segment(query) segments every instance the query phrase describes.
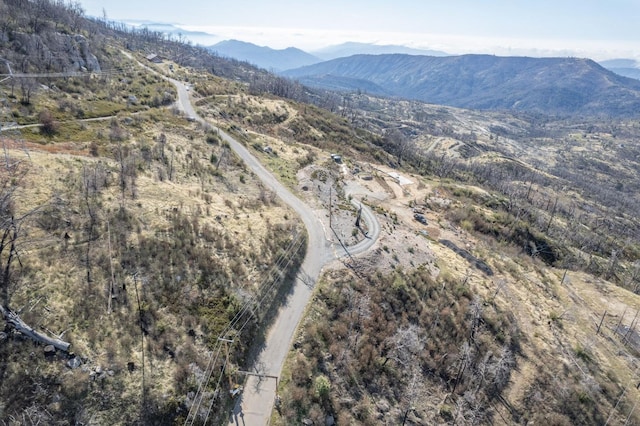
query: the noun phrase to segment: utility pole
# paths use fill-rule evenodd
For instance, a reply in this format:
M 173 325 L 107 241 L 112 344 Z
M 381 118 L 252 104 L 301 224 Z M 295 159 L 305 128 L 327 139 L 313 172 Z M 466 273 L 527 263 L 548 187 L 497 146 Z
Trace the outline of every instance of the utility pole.
M 230 360 L 229 345 L 234 343 L 234 340 L 228 339 L 222 337 L 218 337 L 218 341 L 223 342 L 225 347 L 225 356 L 226 354 L 225 361 L 223 366 L 223 370 L 227 370 L 227 372 L 229 383 L 229 388 L 233 390 L 233 386 L 231 374 L 228 369 L 229 364 Z
M 111 315 L 112 309 L 112 299 L 114 288 L 114 283 L 115 279 L 113 267 L 112 250 L 110 234 L 110 227 L 109 220 L 107 220 L 108 245 L 109 254 L 109 258 L 111 277 L 108 293 L 108 306 L 107 313 Z
M 331 230 L 332 228 L 332 189 L 330 186 L 329 201 L 329 226 Z
M 145 368 L 144 345 L 144 334 L 143 321 L 140 301 L 137 286 L 137 272 L 133 274 L 134 284 L 135 291 L 139 314 L 139 320 L 141 331 L 141 342 L 142 364 L 142 404 L 143 416 L 145 412 L 146 400 L 145 377 Z

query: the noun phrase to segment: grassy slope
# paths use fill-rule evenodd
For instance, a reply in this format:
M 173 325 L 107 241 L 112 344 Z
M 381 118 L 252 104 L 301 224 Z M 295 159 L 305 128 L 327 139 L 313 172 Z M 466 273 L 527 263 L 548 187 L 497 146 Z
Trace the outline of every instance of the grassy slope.
M 197 386 L 196 375 L 206 364 L 206 351 L 212 338 L 260 282 L 260 274 L 290 242 L 294 231 L 301 231 L 288 209 L 280 205 L 213 134 L 162 107 L 147 106 L 141 110 L 126 104 L 129 94 L 172 92 L 163 81 L 134 70 L 130 75 L 101 82 L 68 80 L 65 84 L 78 88 L 72 95 L 62 88 L 36 93 L 29 108 L 34 112 L 49 107 L 58 123 L 55 133 L 49 137 L 41 135 L 37 128 L 23 130 L 24 139 L 14 132 L 3 138 L 10 162 L 19 162 L 26 172 L 21 181 L 3 173 L 4 188 L 14 188 L 16 213 L 38 210 L 22 222 L 23 238 L 19 241 L 20 265 L 15 264 L 10 307 L 21 310 L 26 322 L 64 335 L 84 364 L 80 369 L 69 370 L 61 353 L 51 362 L 44 361 L 41 350 L 13 335 L 0 346 L 3 360 L 0 417 L 11 420 L 25 413 L 48 423 L 92 420 L 104 424 L 130 424 L 135 421 L 170 423 L 184 415 L 186 395 Z M 63 101 L 74 97 L 74 109 L 118 116 L 104 121 L 68 121 L 77 116 Z M 114 91 L 117 106 L 99 111 L 101 90 Z M 142 392 L 141 326 L 144 331 L 145 382 L 144 399 Z M 234 357 L 242 357 L 247 346 L 239 346 Z M 251 328 L 246 337 L 259 333 Z M 14 103 L 15 111 L 24 107 Z
M 610 235 L 615 226 L 605 229 L 596 226 L 598 213 L 612 211 L 598 186 L 590 185 L 595 192 L 572 188 L 571 179 L 555 177 L 551 156 L 537 152 L 514 137 L 505 138 L 497 156 L 489 151 L 498 138 L 490 131 L 477 140 L 488 153 L 475 159 L 477 165 L 486 160 L 487 171 L 494 163 L 505 177 L 510 179 L 515 157 L 521 159 L 521 180 L 503 181 L 510 195 L 463 183 L 474 170 L 462 168 L 462 181 L 437 178 L 430 195 L 413 191 L 393 206 L 382 203 L 383 210 L 397 217 L 406 206 L 423 200 L 431 222 L 437 221 L 436 234 L 456 230 L 449 238 L 462 238 L 496 273 L 489 279 L 476 272 L 469 275 L 469 262 L 439 243 L 432 246 L 440 274 L 436 280 L 445 283 L 467 283 L 468 292 L 515 321 L 521 344 L 508 385 L 500 398 L 490 403 L 480 418 L 508 424 L 542 420 L 554 424 L 599 424 L 609 419 L 610 424 L 621 424 L 638 416 L 632 406 L 637 397 L 637 372 L 634 365 L 639 349 L 615 331 L 620 319 L 628 328 L 640 306 L 638 296 L 633 294 L 634 242 L 625 238 L 618 240 L 624 247 L 614 273 L 607 277 L 608 244 L 616 244 Z M 398 371 L 373 370 L 387 377 L 386 388 L 382 391 L 359 361 L 363 347 L 349 347 L 349 336 L 336 337 L 335 331 L 348 324 L 330 289 L 339 286 L 345 294 L 357 294 L 359 284 L 346 285 L 329 277 L 319 290 L 291 356 L 281 389 L 282 407 L 272 420 L 286 424 L 307 418 L 321 423 L 329 413 L 341 423 L 400 422 L 404 416 L 402 394 L 415 383 L 409 375 L 398 380 Z M 633 167 L 631 156 L 621 162 L 615 160 L 619 150 L 634 150 L 632 123 L 623 123 L 625 141 L 614 147 L 606 131 L 593 129 L 581 134 L 562 123 L 554 123 L 538 140 L 573 145 L 564 155 L 584 157 L 587 152 L 603 161 L 594 166 L 617 168 L 598 174 L 602 186 L 614 185 L 617 178 Z M 424 369 L 423 383 L 433 395 L 440 395 L 442 400 L 426 398 L 409 420 L 420 425 L 452 420 L 473 423 L 470 398 L 462 387 L 451 395 L 452 381 L 434 380 L 430 369 Z M 479 118 L 472 113 L 456 111 L 454 129 L 449 118 L 432 117 L 431 125 L 443 127 L 454 143 L 447 146 L 456 150 L 469 143 L 465 130 L 493 126 L 495 131 L 521 125 L 517 120 L 506 117 Z M 364 257 L 363 262 L 381 268 L 386 264 L 407 266 L 405 249 L 377 250 L 388 259 Z M 531 242 L 548 245 L 558 258 L 545 258 L 545 253 L 527 248 Z M 368 292 L 383 292 L 396 280 L 391 272 L 378 287 L 370 284 Z M 345 327 L 364 333 L 374 333 L 366 321 L 357 320 Z M 601 240 L 604 245 L 575 247 L 576 241 Z M 533 170 L 543 178 L 532 186 L 525 170 Z M 384 348 L 379 342 L 372 356 L 382 363 Z M 510 202 L 530 210 L 525 215 L 509 208 Z M 464 339 L 455 341 L 458 349 L 446 353 L 457 358 Z M 323 387 L 326 377 L 331 391 L 318 395 L 318 386 Z M 607 314 L 599 335 L 595 335 L 595 329 L 606 310 Z M 565 171 L 572 173 L 573 160 L 563 159 Z M 470 371 L 467 380 L 475 382 L 479 373 Z M 409 214 L 402 226 L 414 227 Z M 384 342 L 384 336 L 359 341 Z M 578 226 L 574 218 L 580 215 L 584 225 Z M 553 214 L 553 202 L 557 197 L 559 205 Z M 320 336 L 318 328 L 333 331 Z M 498 335 L 510 328 L 501 324 Z M 406 306 L 398 311 L 412 315 Z M 393 304 L 393 293 L 384 299 Z M 624 224 L 625 214 L 615 218 Z M 313 143 L 322 147 L 323 137 Z M 438 158 L 445 146 L 438 146 Z M 373 267 L 364 276 L 375 274 Z M 405 188 L 391 197 L 407 192 Z M 626 208 L 633 209 L 631 199 Z M 329 151 L 319 153 L 322 159 Z M 390 323 L 390 328 L 402 326 Z
M 429 181 L 421 192 L 414 187 L 405 188 L 405 197 L 380 203 L 388 213 L 378 250 L 360 259 L 360 277 L 344 275 L 343 271 L 330 272 L 320 284 L 287 363 L 280 390 L 282 405 L 272 419 L 275 424 L 289 424 L 308 419 L 321 423 L 330 414 L 341 424 L 399 424 L 407 414 L 407 424 L 457 423 L 462 424 L 520 424 L 543 421 L 553 424 L 600 424 L 611 415 L 610 424 L 623 424 L 628 415 L 634 422 L 633 404 L 638 398 L 636 362 L 638 351 L 614 332 L 621 315 L 628 309 L 623 323 L 629 325 L 640 305 L 639 296 L 589 274 L 553 268 L 525 253 L 518 247 L 474 231 L 457 227 L 446 218 L 450 212 L 469 205 L 469 198 Z M 393 335 L 414 323 L 423 346 L 412 363 L 393 359 L 385 363 Z M 477 332 L 479 344 L 473 346 L 477 360 L 471 364 L 456 387 L 455 373 L 473 320 L 468 311 L 479 305 L 483 314 Z M 415 238 L 417 225 L 406 212 L 410 200 L 425 200 L 431 239 Z M 490 373 L 506 347 L 514 356 L 505 387 L 497 393 Z M 492 269 L 490 276 L 440 242 L 448 239 L 485 262 Z M 409 266 L 409 259 L 423 258 L 425 253 L 436 262 Z M 599 336 L 594 333 L 603 312 L 608 311 Z M 328 379 L 327 391 L 318 392 L 323 380 Z M 417 365 L 420 372 L 417 379 L 411 369 Z M 410 405 L 416 411 L 406 414 Z
M 380 212 L 385 212 L 387 234 L 373 254 L 363 256 L 364 279 L 329 273 L 319 287 L 282 378 L 280 412 L 274 413 L 273 422 L 287 424 L 309 419 L 322 424 L 330 414 L 341 424 L 399 423 L 430 424 L 437 422 L 524 424 L 530 421 L 569 424 L 623 423 L 637 418 L 632 403 L 637 398 L 635 361 L 638 351 L 614 330 L 626 308 L 628 312 L 621 323 L 630 325 L 640 302 L 626 287 L 635 254 L 631 241 L 612 282 L 602 279 L 607 267 L 606 248 L 591 253 L 594 262 L 588 267 L 579 262 L 589 255 L 572 247 L 577 238 L 603 238 L 607 232 L 592 224 L 599 211 L 609 211 L 604 198 L 566 189 L 570 179 L 554 177 L 549 154 L 544 154 L 549 169 L 542 168 L 541 154 L 513 136 L 496 136 L 496 132 L 517 132 L 526 122 L 505 116 L 486 117 L 463 111 L 430 111 L 430 131 L 417 134 L 436 142 L 436 159 L 447 148 L 465 159 L 464 145 L 470 145 L 469 131 L 478 132 L 474 144 L 483 146 L 484 155 L 471 158 L 511 180 L 514 169 L 520 180 L 503 181 L 511 195 L 465 182 L 475 170 L 462 167 L 459 173 L 438 173 L 440 165 L 427 162 L 426 177 L 414 176 L 415 188 L 396 188 L 390 179 L 376 174 L 378 181 L 390 180 L 373 193 L 388 191 L 392 202 L 379 201 Z M 222 124 L 231 117 L 243 127 L 238 131 L 282 180 L 290 183 L 293 172 L 306 164 L 310 152 L 320 168 L 331 151 L 343 153 L 351 166 L 388 158 L 363 144 L 350 132 L 342 135 L 350 143 L 334 145 L 341 120 L 323 125 L 324 114 L 316 115 L 313 108 L 294 109 L 295 104 L 257 99 L 247 95 L 203 97 L 201 108 Z M 442 357 L 459 360 L 470 329 L 469 309 L 475 299 L 484 308 L 479 333 L 487 344 L 475 346 L 474 360 L 454 389 L 456 364 L 429 365 Z M 417 325 L 426 345 L 436 345 L 436 351 L 420 351 L 416 361 L 405 364 L 385 360 L 392 334 L 405 331 L 409 324 Z M 601 131 L 590 137 L 569 130 L 572 157 L 588 151 L 612 165 L 617 152 L 600 149 L 599 138 L 610 138 Z M 433 239 L 426 250 L 421 243 L 407 247 L 406 238 L 415 233 L 415 224 L 406 207 L 422 203 L 432 225 L 427 230 Z M 507 382 L 499 393 L 484 370 L 495 365 L 508 342 L 513 355 Z M 449 303 L 455 309 L 444 335 L 431 333 L 438 320 L 419 312 L 443 312 L 428 306 Z M 565 143 L 566 124 L 555 123 L 535 143 Z M 493 275 L 486 276 L 461 256 L 464 246 L 491 268 Z M 531 243 L 548 245 L 559 257 L 555 260 L 528 248 Z M 570 206 L 575 205 L 589 227 L 577 233 Z M 407 259 L 435 258 L 428 272 Z M 370 311 L 375 305 L 389 305 L 384 321 Z M 602 174 L 604 186 L 616 181 L 616 173 Z M 620 148 L 635 149 L 629 132 Z M 608 311 L 599 335 L 594 332 L 603 312 Z M 458 247 L 457 252 L 437 241 L 452 240 Z M 531 210 L 517 215 L 510 202 Z M 634 164 L 617 163 L 621 174 Z M 542 177 L 532 186 L 530 170 Z M 261 147 L 272 146 L 276 154 L 264 154 Z M 411 398 L 416 411 L 406 411 Z M 552 213 L 554 199 L 558 198 L 558 208 Z M 422 374 L 411 374 L 416 364 Z M 381 140 L 370 136 L 369 141 L 378 144 Z M 259 134 L 280 135 L 283 140 Z M 565 273 L 565 264 L 575 270 Z M 448 343 L 448 349 L 437 346 Z

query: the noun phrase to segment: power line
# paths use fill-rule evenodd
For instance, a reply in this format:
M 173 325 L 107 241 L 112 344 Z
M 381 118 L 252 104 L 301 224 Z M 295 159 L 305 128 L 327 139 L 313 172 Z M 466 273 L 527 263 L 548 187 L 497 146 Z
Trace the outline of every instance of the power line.
M 193 425 L 198 416 L 204 397 L 205 391 L 211 381 L 212 375 L 220 357 L 223 342 L 233 342 L 235 336 L 240 335 L 251 319 L 255 317 L 257 322 L 261 320 L 254 312 L 254 307 L 260 309 L 275 288 L 282 279 L 282 270 L 286 270 L 294 260 L 294 255 L 302 246 L 305 242 L 304 235 L 298 231 L 285 251 L 281 253 L 265 276 L 254 295 L 248 299 L 219 335 L 203 376 L 184 424 Z M 224 358 L 216 379 L 216 385 L 205 418 L 205 425 L 210 415 L 214 402 L 219 392 L 221 382 L 226 370 L 228 360 Z
M 34 78 L 57 78 L 80 77 L 95 76 L 93 75 L 104 76 L 110 76 L 128 73 L 133 71 L 135 67 L 131 66 L 130 67 L 116 68 L 97 71 L 85 71 L 52 72 L 44 73 L 18 73 L 0 74 L 0 77 L 7 77 L 0 81 L 1 82 L 11 78 L 19 79 Z

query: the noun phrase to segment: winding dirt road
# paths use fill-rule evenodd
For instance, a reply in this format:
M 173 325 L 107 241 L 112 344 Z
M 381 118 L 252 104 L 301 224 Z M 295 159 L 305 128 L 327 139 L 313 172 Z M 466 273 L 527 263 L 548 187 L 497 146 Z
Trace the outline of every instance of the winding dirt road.
M 255 364 L 265 367 L 261 374 L 279 377 L 297 326 L 311 297 L 312 289 L 309 280 L 315 283 L 325 265 L 339 257 L 345 255 L 343 250 L 330 241 L 333 236 L 325 235 L 325 229 L 313 210 L 292 193 L 283 185 L 249 152 L 247 148 L 221 129 L 217 129 L 222 139 L 227 142 L 235 152 L 266 186 L 270 188 L 299 215 L 308 232 L 307 254 L 302 264 L 302 270 L 306 282 L 299 278 L 294 285 L 292 293 L 288 299 L 286 305 L 282 307 L 267 334 L 264 347 Z M 272 379 L 261 379 L 249 375 L 244 389 L 230 417 L 229 425 L 268 425 L 276 394 L 276 381 Z M 372 246 L 379 236 L 380 226 L 374 214 L 367 206 L 363 206 L 362 217 L 368 227 L 368 236 L 356 245 L 349 247 L 349 251 L 352 255 L 364 252 Z M 198 115 L 191 102 L 187 86 L 181 82 L 169 79 L 177 87 L 179 108 L 188 116 L 201 123 L 211 125 Z

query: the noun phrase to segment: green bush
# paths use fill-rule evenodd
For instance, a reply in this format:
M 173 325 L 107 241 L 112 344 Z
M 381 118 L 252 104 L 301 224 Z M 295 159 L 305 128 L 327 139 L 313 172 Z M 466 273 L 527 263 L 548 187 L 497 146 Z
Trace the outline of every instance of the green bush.
M 315 395 L 322 400 L 328 398 L 331 386 L 329 379 L 325 375 L 321 375 L 316 377 L 314 381 L 314 385 Z

